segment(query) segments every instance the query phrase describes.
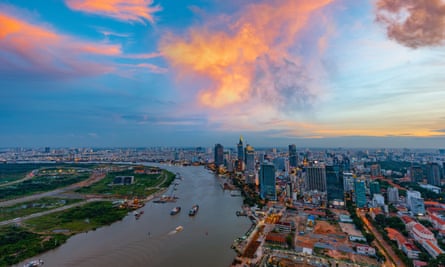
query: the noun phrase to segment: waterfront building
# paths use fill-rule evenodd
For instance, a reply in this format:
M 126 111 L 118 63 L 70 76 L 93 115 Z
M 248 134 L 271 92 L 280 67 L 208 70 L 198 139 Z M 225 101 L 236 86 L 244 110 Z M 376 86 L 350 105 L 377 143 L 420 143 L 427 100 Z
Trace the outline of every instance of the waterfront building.
M 295 144 L 291 144 L 290 146 L 289 144 L 289 166 L 290 168 L 294 168 L 298 166 L 298 158 L 297 153 L 296 146 Z
M 345 199 L 344 198 L 344 191 L 343 172 L 340 171 L 340 167 L 338 165 L 334 165 L 334 166 L 327 165 L 326 168 L 326 175 L 327 191 L 327 195 L 328 201 L 341 200 Z
M 260 197 L 263 199 L 276 200 L 276 184 L 275 169 L 274 165 L 267 162 L 266 162 L 261 165 L 259 173 L 260 193 Z
M 327 187 L 326 174 L 325 166 L 311 166 L 306 168 L 306 177 L 305 182 L 306 190 L 310 191 L 315 190 L 322 192 L 326 192 L 327 191 Z
M 380 194 L 380 185 L 378 181 L 375 181 L 371 182 L 369 186 L 370 186 L 370 191 L 371 197 L 375 194 Z
M 399 192 L 397 188 L 393 187 L 388 187 L 387 192 L 387 194 L 388 202 L 393 204 L 397 204 L 399 201 Z
M 222 145 L 220 144 L 216 144 L 214 150 L 214 162 L 216 167 L 218 167 L 224 164 L 224 149 Z
M 428 184 L 436 186 L 440 186 L 441 184 L 441 172 L 440 165 L 437 163 L 428 163 L 426 166 L 427 180 Z
M 249 145 L 247 145 L 245 149 L 245 171 L 250 172 L 254 172 L 255 168 L 255 151 L 253 147 Z
M 365 180 L 360 179 L 356 179 L 354 182 L 354 188 L 355 200 L 357 208 L 362 208 L 366 206 L 366 191 Z

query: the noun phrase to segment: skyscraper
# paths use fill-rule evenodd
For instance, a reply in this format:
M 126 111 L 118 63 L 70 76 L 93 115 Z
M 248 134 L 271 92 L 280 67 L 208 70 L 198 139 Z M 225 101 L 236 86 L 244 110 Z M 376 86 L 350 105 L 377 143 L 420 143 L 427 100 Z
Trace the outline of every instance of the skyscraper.
M 423 170 L 421 166 L 413 166 L 409 168 L 410 172 L 410 175 L 412 183 L 413 182 L 422 182 L 424 178 Z
M 316 190 L 321 192 L 325 192 L 327 191 L 327 187 L 326 176 L 325 166 L 312 166 L 306 168 L 306 177 L 305 182 L 306 190 Z
M 275 185 L 276 187 L 275 169 L 274 165 L 266 162 L 262 164 L 259 172 L 260 192 L 260 197 L 263 199 L 276 200 L 276 190 Z
M 375 194 L 380 194 L 380 185 L 378 181 L 375 181 L 371 182 L 369 186 L 370 186 L 370 191 L 371 197 Z
M 289 144 L 289 164 L 290 168 L 294 168 L 297 167 L 298 161 L 297 153 L 296 149 L 296 145 L 295 144 L 291 144 L 290 146 Z
M 243 140 L 242 136 L 240 136 L 239 143 L 237 145 L 237 150 L 238 160 L 240 161 L 244 161 L 244 155 Z
M 430 184 L 436 186 L 440 186 L 441 184 L 441 172 L 440 165 L 436 163 L 428 163 L 426 167 L 427 177 L 428 184 Z
M 249 145 L 247 145 L 245 149 L 245 155 L 246 171 L 249 172 L 254 172 L 255 168 L 255 151 L 253 147 Z
M 327 191 L 327 195 L 328 201 L 339 200 L 343 200 L 344 198 L 344 194 L 343 173 L 339 171 L 339 166 L 326 165 L 326 173 Z
M 214 150 L 214 160 L 216 167 L 220 167 L 219 166 L 224 164 L 224 149 L 222 145 L 220 144 L 216 144 Z
M 365 180 L 357 179 L 356 179 L 354 183 L 354 188 L 355 200 L 357 208 L 362 208 L 366 206 L 366 193 Z

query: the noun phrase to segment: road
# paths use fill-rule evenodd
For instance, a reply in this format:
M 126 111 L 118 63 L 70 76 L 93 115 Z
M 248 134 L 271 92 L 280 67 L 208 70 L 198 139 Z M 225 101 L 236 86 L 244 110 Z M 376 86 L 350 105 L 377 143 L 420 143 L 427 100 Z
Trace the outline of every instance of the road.
M 0 184 L 0 187 L 3 187 L 8 186 L 22 182 L 33 178 L 36 173 L 37 173 L 39 169 L 34 169 L 36 170 L 33 170 L 24 177 L 24 178 L 17 180 L 6 183 Z
M 73 207 L 80 206 L 84 205 L 91 202 L 102 201 L 111 201 L 108 199 L 95 198 L 93 199 L 88 199 L 88 200 L 69 205 L 64 206 L 50 210 L 45 211 L 37 213 L 35 213 L 25 216 L 9 220 L 3 221 L 0 222 L 0 226 L 16 223 L 20 223 L 25 220 L 33 218 L 38 217 L 52 213 L 68 209 Z
M 106 176 L 106 173 L 97 172 L 93 172 L 87 180 L 74 184 L 70 185 L 66 187 L 57 189 L 50 191 L 19 198 L 6 201 L 0 202 L 0 207 L 3 207 L 10 206 L 26 202 L 31 201 L 45 197 L 48 197 L 62 194 L 69 191 L 73 191 L 79 188 L 90 185 L 102 179 Z
M 364 212 L 362 211 L 358 211 L 357 213 L 360 218 L 363 222 L 365 226 L 370 232 L 374 234 L 376 241 L 374 241 L 377 245 L 379 249 L 384 255 L 386 259 L 386 261 L 384 265 L 386 267 L 405 266 L 404 262 L 396 255 L 392 248 L 383 238 L 381 234 L 377 230 L 369 221 L 366 217 Z

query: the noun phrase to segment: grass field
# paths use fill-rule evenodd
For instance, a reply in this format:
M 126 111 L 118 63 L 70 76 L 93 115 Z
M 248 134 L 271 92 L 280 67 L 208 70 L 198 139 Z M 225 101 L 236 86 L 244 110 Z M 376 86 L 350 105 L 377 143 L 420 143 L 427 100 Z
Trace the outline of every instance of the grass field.
M 126 170 L 124 171 L 109 173 L 103 180 L 88 187 L 86 187 L 76 190 L 76 192 L 86 194 L 99 194 L 112 195 L 130 198 L 134 197 L 143 198 L 148 196 L 157 191 L 156 187 L 167 188 L 175 178 L 174 174 L 163 170 L 160 174 L 136 174 L 131 170 Z M 112 185 L 113 181 L 116 176 L 134 176 L 135 183 L 129 185 Z
M 8 220 L 29 215 L 35 213 L 41 212 L 49 210 L 68 205 L 82 201 L 82 199 L 71 199 L 49 198 L 40 199 L 11 206 L 7 207 L 0 207 L 0 221 Z

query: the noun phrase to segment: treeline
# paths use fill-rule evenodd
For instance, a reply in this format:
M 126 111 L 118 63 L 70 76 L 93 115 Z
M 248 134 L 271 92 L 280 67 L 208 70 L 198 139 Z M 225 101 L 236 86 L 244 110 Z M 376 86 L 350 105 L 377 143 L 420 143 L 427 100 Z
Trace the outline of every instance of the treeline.
M 14 226 L 9 226 L 0 228 L 0 266 L 10 266 L 24 260 L 54 248 L 66 242 L 69 237 L 61 234 L 45 235 L 41 235 L 27 231 L 23 228 Z

